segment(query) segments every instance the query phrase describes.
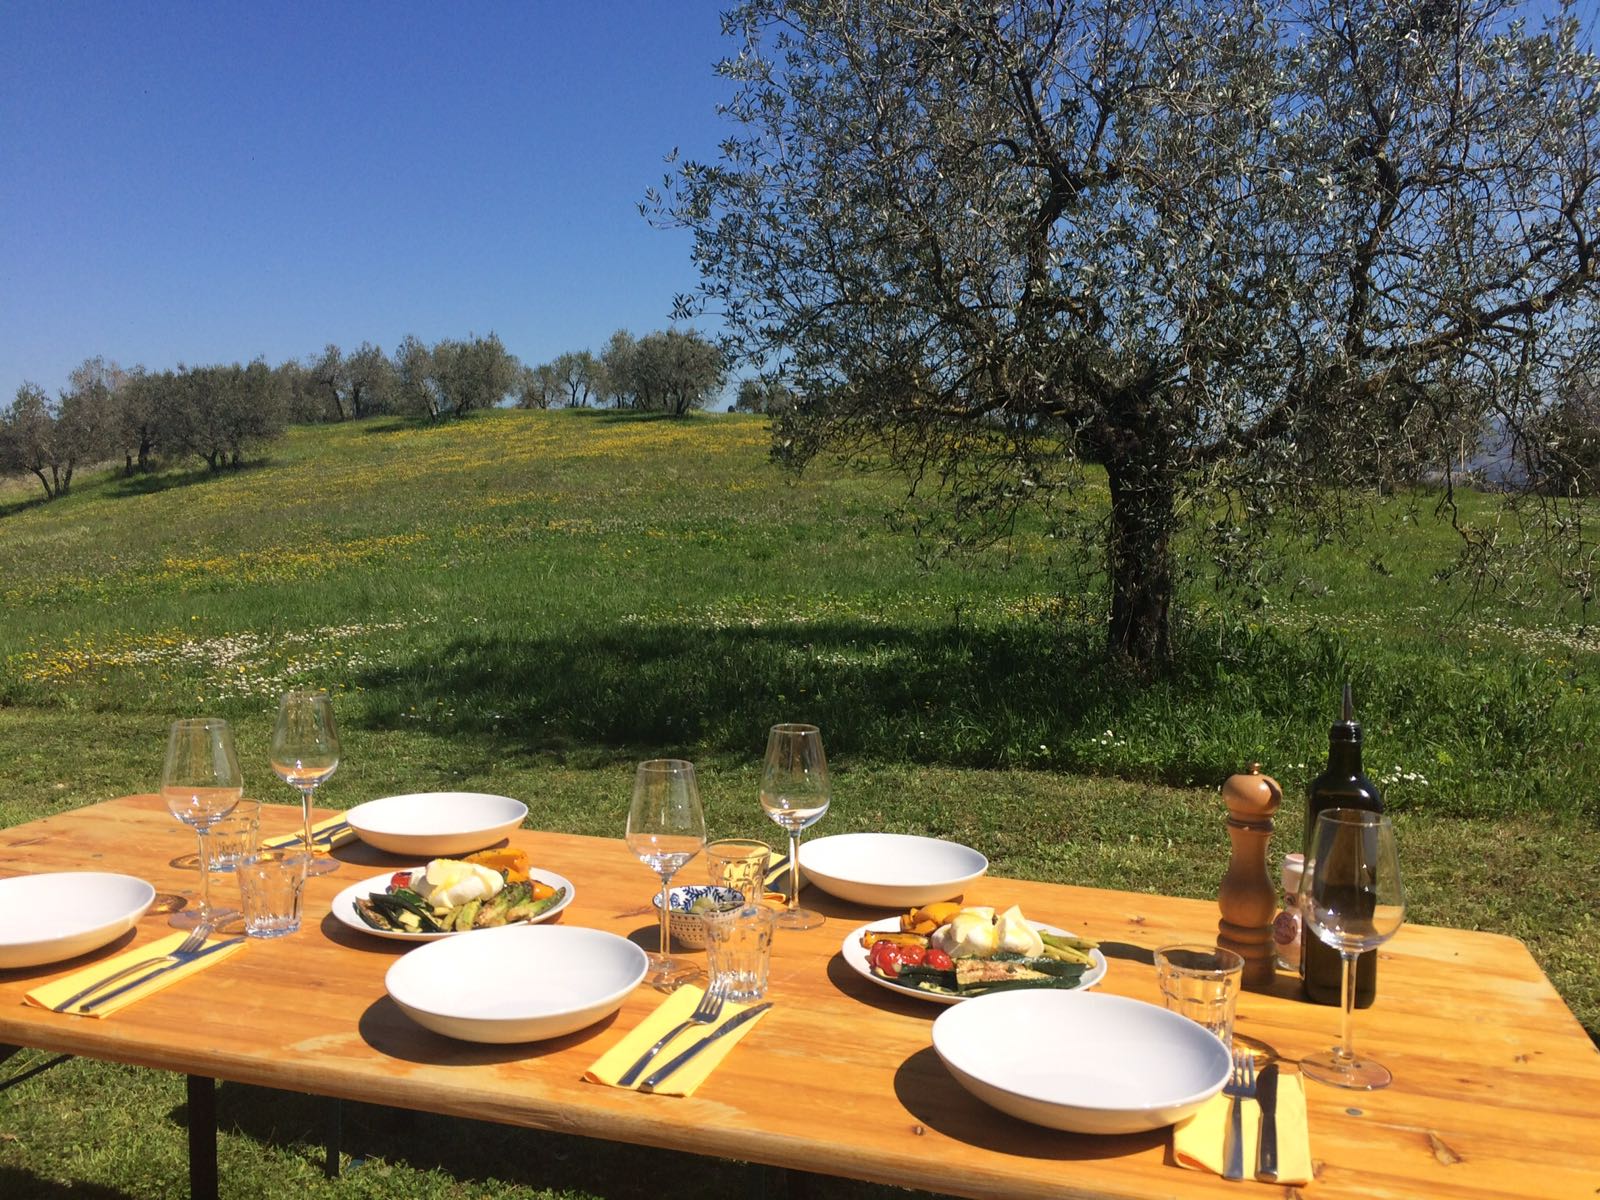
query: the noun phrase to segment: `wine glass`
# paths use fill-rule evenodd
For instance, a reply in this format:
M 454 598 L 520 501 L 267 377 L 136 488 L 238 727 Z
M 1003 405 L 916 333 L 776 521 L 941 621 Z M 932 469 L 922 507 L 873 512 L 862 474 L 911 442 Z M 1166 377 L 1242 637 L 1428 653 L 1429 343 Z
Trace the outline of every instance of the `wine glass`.
M 161 780 L 161 794 L 171 814 L 196 830 L 198 840 L 199 902 L 196 911 L 183 910 L 170 917 L 170 924 L 179 928 L 216 927 L 240 916 L 238 910 L 212 908 L 209 897 L 209 849 L 206 841 L 212 825 L 230 813 L 242 799 L 243 781 L 229 722 L 215 718 L 189 718 L 176 721 L 171 725 Z
M 1405 901 L 1393 829 L 1388 817 L 1364 809 L 1334 808 L 1319 814 L 1301 884 L 1301 903 L 1306 929 L 1340 953 L 1342 962 L 1342 1045 L 1301 1060 L 1303 1074 L 1338 1087 L 1372 1090 L 1389 1085 L 1392 1072 L 1377 1062 L 1356 1057 L 1352 1037 L 1355 965 L 1358 955 L 1388 941 L 1404 923 Z
M 669 955 L 670 882 L 673 875 L 702 849 L 706 841 L 706 829 L 693 764 L 683 760 L 659 759 L 639 763 L 626 828 L 626 844 L 643 862 L 657 872 L 661 880 L 659 953 L 650 955 L 650 969 L 644 980 L 659 990 L 670 991 L 699 971 L 694 962 Z
M 340 744 L 330 699 L 323 690 L 290 690 L 281 697 L 270 750 L 272 769 L 282 779 L 301 792 L 304 842 L 308 858 L 307 875 L 326 874 L 337 870 L 338 864 L 315 846 L 312 831 L 312 800 L 315 789 L 336 772 L 340 757 Z
M 801 832 L 824 816 L 830 804 L 830 786 L 828 769 L 819 727 L 807 724 L 778 724 L 770 729 L 760 789 L 760 801 L 768 816 L 789 834 L 789 887 L 786 907 L 776 920 L 780 928 L 798 930 L 812 928 L 823 923 L 822 915 L 798 906 L 799 870 L 798 850 Z

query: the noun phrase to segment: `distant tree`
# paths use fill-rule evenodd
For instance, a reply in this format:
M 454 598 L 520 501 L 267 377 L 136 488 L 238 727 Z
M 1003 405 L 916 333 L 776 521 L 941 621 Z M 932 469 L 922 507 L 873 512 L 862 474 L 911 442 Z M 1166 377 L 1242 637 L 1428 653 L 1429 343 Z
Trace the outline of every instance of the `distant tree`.
M 600 362 L 603 373 L 604 395 L 615 408 L 635 407 L 637 401 L 637 391 L 635 385 L 635 363 L 637 356 L 637 341 L 629 331 L 619 329 L 612 334 L 600 357 Z
M 47 500 L 66 494 L 70 487 L 73 466 L 58 435 L 56 405 L 52 403 L 44 389 L 30 381 L 20 385 L 10 406 L 0 417 L 0 472 L 8 474 L 30 473 L 36 476 L 43 487 Z
M 274 369 L 275 382 L 286 419 L 290 424 L 311 424 L 326 418 L 325 401 L 318 393 L 318 383 L 311 369 L 305 364 L 295 360 L 287 360 Z
M 793 403 L 793 395 L 781 381 L 773 379 L 759 379 L 747 378 L 740 382 L 732 411 L 774 415 L 787 411 Z
M 519 368 L 515 386 L 513 390 L 517 407 L 525 409 L 548 409 L 561 401 L 566 391 L 553 362 L 536 366 L 524 365 Z
M 330 341 L 319 355 L 312 359 L 307 366 L 311 394 L 317 397 L 321 406 L 320 419 L 344 421 L 347 417 L 346 398 L 349 386 L 347 367 L 341 349 Z
M 646 211 L 692 230 L 702 285 L 679 314 L 714 311 L 747 361 L 781 364 L 802 398 L 774 428 L 774 450 L 797 465 L 825 453 L 900 467 L 914 483 L 905 514 L 950 545 L 1003 537 L 1024 505 L 1074 523 L 1085 485 L 1109 489 L 1109 514 L 1088 564 L 1107 578 L 1107 651 L 1143 667 L 1166 661 L 1185 532 L 1199 541 L 1184 557 L 1242 571 L 1258 564 L 1261 545 L 1292 518 L 1320 537 L 1359 528 L 1373 471 L 1403 481 L 1431 462 L 1449 475 L 1461 432 L 1492 406 L 1498 424 L 1526 446 L 1554 382 L 1600 311 L 1600 70 L 1572 2 L 1543 13 L 1517 0 L 1009 0 L 742 0 L 723 19 L 737 47 L 722 63 L 734 127 L 715 162 L 687 162 Z M 1546 522 L 1577 588 L 1595 589 L 1589 521 Z M 1518 540 L 1461 523 L 1468 560 Z
M 151 469 L 161 423 L 161 406 L 165 392 L 162 375 L 149 373 L 141 366 L 135 366 L 127 375 L 118 392 L 118 422 L 114 439 L 115 445 L 124 455 L 124 473 L 146 472 Z
M 572 407 L 585 407 L 600 393 L 602 366 L 590 351 L 566 352 L 558 356 L 551 365 L 557 378 L 565 390 L 567 404 Z
M 74 466 L 98 461 L 120 449 L 121 418 L 119 393 L 126 383 L 126 374 L 115 364 L 97 357 L 86 360 L 70 373 L 68 389 L 61 396 L 56 424 L 56 440 L 66 463 L 69 479 Z
M 397 411 L 411 415 L 427 417 L 430 422 L 437 420 L 443 413 L 443 399 L 435 382 L 434 352 L 415 335 L 407 334 L 394 353 L 395 385 L 394 403 Z
M 492 332 L 486 337 L 471 336 L 465 341 L 443 340 L 434 346 L 432 352 L 433 367 L 432 378 L 440 403 L 439 410 L 429 417 L 434 420 L 443 411 L 459 418 L 472 411 L 496 407 L 511 393 L 517 381 L 518 362 L 504 347 L 497 335 Z
M 341 380 L 347 392 L 349 411 L 352 417 L 358 419 L 392 411 L 396 379 L 394 366 L 381 349 L 368 342 L 363 342 L 359 348 L 344 359 Z
M 1550 493 L 1574 497 L 1593 497 L 1600 493 L 1600 370 L 1592 364 L 1586 364 L 1571 373 L 1541 419 L 1534 442 L 1536 449 L 1533 461 L 1537 486 Z
M 649 411 L 660 411 L 679 416 L 706 406 L 722 387 L 726 377 L 726 365 L 722 351 L 714 344 L 693 331 L 667 330 L 646 335 L 637 342 L 631 360 L 632 384 L 636 407 Z

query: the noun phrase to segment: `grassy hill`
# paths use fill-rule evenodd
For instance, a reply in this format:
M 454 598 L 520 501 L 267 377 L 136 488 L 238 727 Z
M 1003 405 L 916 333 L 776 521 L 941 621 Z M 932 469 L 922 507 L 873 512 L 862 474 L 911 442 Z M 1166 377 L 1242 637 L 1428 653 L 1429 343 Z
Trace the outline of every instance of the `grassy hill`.
M 1321 762 L 1340 683 L 1353 680 L 1367 734 L 1367 765 L 1396 814 L 1415 921 L 1497 929 L 1524 938 L 1591 1031 L 1600 1028 L 1598 881 L 1571 866 L 1599 858 L 1600 638 L 1551 593 L 1522 607 L 1481 607 L 1437 574 L 1455 555 L 1454 534 L 1431 521 L 1425 496 L 1381 500 L 1358 546 L 1312 554 L 1285 543 L 1267 579 L 1245 597 L 1216 592 L 1202 570 L 1183 598 L 1173 676 L 1140 688 L 1101 661 L 1098 581 L 1061 569 L 1063 544 L 1025 527 L 1004 554 L 921 568 L 915 543 L 883 520 L 902 486 L 894 479 L 825 467 L 797 480 L 768 465 L 765 422 L 735 415 L 671 420 L 592 412 L 499 412 L 433 429 L 388 421 L 293 430 L 264 463 L 216 477 L 177 469 L 150 478 L 86 475 L 62 501 L 39 505 L 17 484 L 0 489 L 0 825 L 154 786 L 169 719 L 206 711 L 232 718 L 253 794 L 289 802 L 265 764 L 276 695 L 287 685 L 321 685 L 334 693 L 345 736 L 346 764 L 321 794 L 336 807 L 401 790 L 461 787 L 526 797 L 537 825 L 612 836 L 621 832 L 634 760 L 666 752 L 696 759 L 714 834 L 771 834 L 756 805 L 756 769 L 767 725 L 784 719 L 822 724 L 838 777 L 834 805 L 819 832 L 885 828 L 950 836 L 984 848 L 1000 874 L 1212 897 L 1227 853 L 1217 784 L 1253 760 L 1281 781 L 1288 798 L 1275 847 L 1298 845 L 1300 796 Z M 97 1157 L 45 1131 L 86 1099 L 57 1082 L 26 1108 L 0 1101 L 0 1177 L 95 1179 L 138 1196 L 161 1194 L 154 1162 L 171 1148 L 127 1124 L 127 1151 Z M 447 1194 L 447 1177 L 426 1164 L 396 1169 L 393 1195 Z M 74 1063 L 81 1078 L 157 1094 L 161 1076 Z M 282 1171 L 295 1149 L 250 1144 L 266 1170 Z M 308 1175 L 309 1195 L 369 1195 Z M 1467 519 L 1493 521 L 1493 498 L 1468 497 Z M 575 1194 L 626 1194 L 588 1181 Z

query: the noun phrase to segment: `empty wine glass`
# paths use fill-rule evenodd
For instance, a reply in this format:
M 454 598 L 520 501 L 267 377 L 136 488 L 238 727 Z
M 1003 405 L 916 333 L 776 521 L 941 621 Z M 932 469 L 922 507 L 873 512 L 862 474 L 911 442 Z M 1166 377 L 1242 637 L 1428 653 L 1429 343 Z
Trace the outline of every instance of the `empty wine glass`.
M 161 794 L 171 814 L 196 830 L 198 840 L 199 904 L 195 910 L 183 910 L 170 917 L 170 924 L 178 928 L 216 927 L 240 916 L 238 910 L 212 908 L 209 896 L 209 851 L 207 839 L 210 827 L 234 809 L 242 797 L 243 782 L 229 722 L 215 718 L 191 718 L 175 721 L 170 729 L 161 781 Z
M 632 801 L 627 818 L 626 844 L 643 862 L 657 872 L 661 880 L 659 953 L 650 955 L 650 968 L 645 981 L 660 990 L 672 990 L 699 971 L 694 962 L 669 955 L 669 900 L 672 875 L 701 851 L 706 841 L 706 827 L 693 764 L 683 760 L 657 759 L 638 764 Z
M 822 924 L 821 914 L 798 906 L 799 868 L 798 850 L 801 832 L 819 820 L 828 810 L 831 796 L 829 774 L 819 727 L 807 724 L 778 724 L 770 729 L 760 789 L 760 802 L 767 815 L 789 834 L 789 882 L 787 906 L 776 922 L 781 929 L 803 930 Z
M 1309 931 L 1340 953 L 1342 961 L 1342 1043 L 1330 1051 L 1301 1059 L 1302 1072 L 1314 1079 L 1340 1087 L 1371 1090 L 1387 1086 L 1393 1078 L 1389 1069 L 1369 1059 L 1356 1058 L 1352 1038 L 1355 966 L 1358 955 L 1388 941 L 1404 923 L 1405 901 L 1393 829 L 1388 817 L 1366 810 L 1335 808 L 1319 814 L 1300 890 L 1303 918 Z
M 338 863 L 317 848 L 312 835 L 312 800 L 315 789 L 336 771 L 340 758 L 340 744 L 330 699 L 323 690 L 290 690 L 281 697 L 270 753 L 273 770 L 282 779 L 301 792 L 304 843 L 308 857 L 307 875 L 326 874 L 337 870 Z

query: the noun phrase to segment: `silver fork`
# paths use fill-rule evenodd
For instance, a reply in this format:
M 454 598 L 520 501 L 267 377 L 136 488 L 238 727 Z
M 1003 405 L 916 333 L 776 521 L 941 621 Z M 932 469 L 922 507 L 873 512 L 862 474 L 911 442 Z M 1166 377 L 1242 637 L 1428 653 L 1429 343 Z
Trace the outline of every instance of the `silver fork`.
M 85 999 L 119 981 L 162 964 L 178 961 L 200 950 L 204 945 L 211 932 L 209 925 L 201 925 L 196 927 L 178 947 L 164 955 L 155 956 L 135 963 L 92 984 L 54 1007 L 55 1012 L 65 1012 L 75 1007 Z
M 703 996 L 700 1002 L 688 1019 L 672 1029 L 639 1058 L 618 1080 L 619 1086 L 631 1086 L 647 1066 L 660 1052 L 669 1043 L 686 1031 L 696 1026 L 714 1023 L 719 1016 L 725 1001 L 724 992 L 713 986 Z
M 1223 1089 L 1224 1094 L 1232 1098 L 1230 1118 L 1230 1142 L 1223 1178 L 1230 1180 L 1240 1180 L 1244 1178 L 1243 1151 L 1242 1101 L 1256 1097 L 1256 1082 L 1253 1055 L 1243 1050 L 1234 1054 L 1232 1074 Z

